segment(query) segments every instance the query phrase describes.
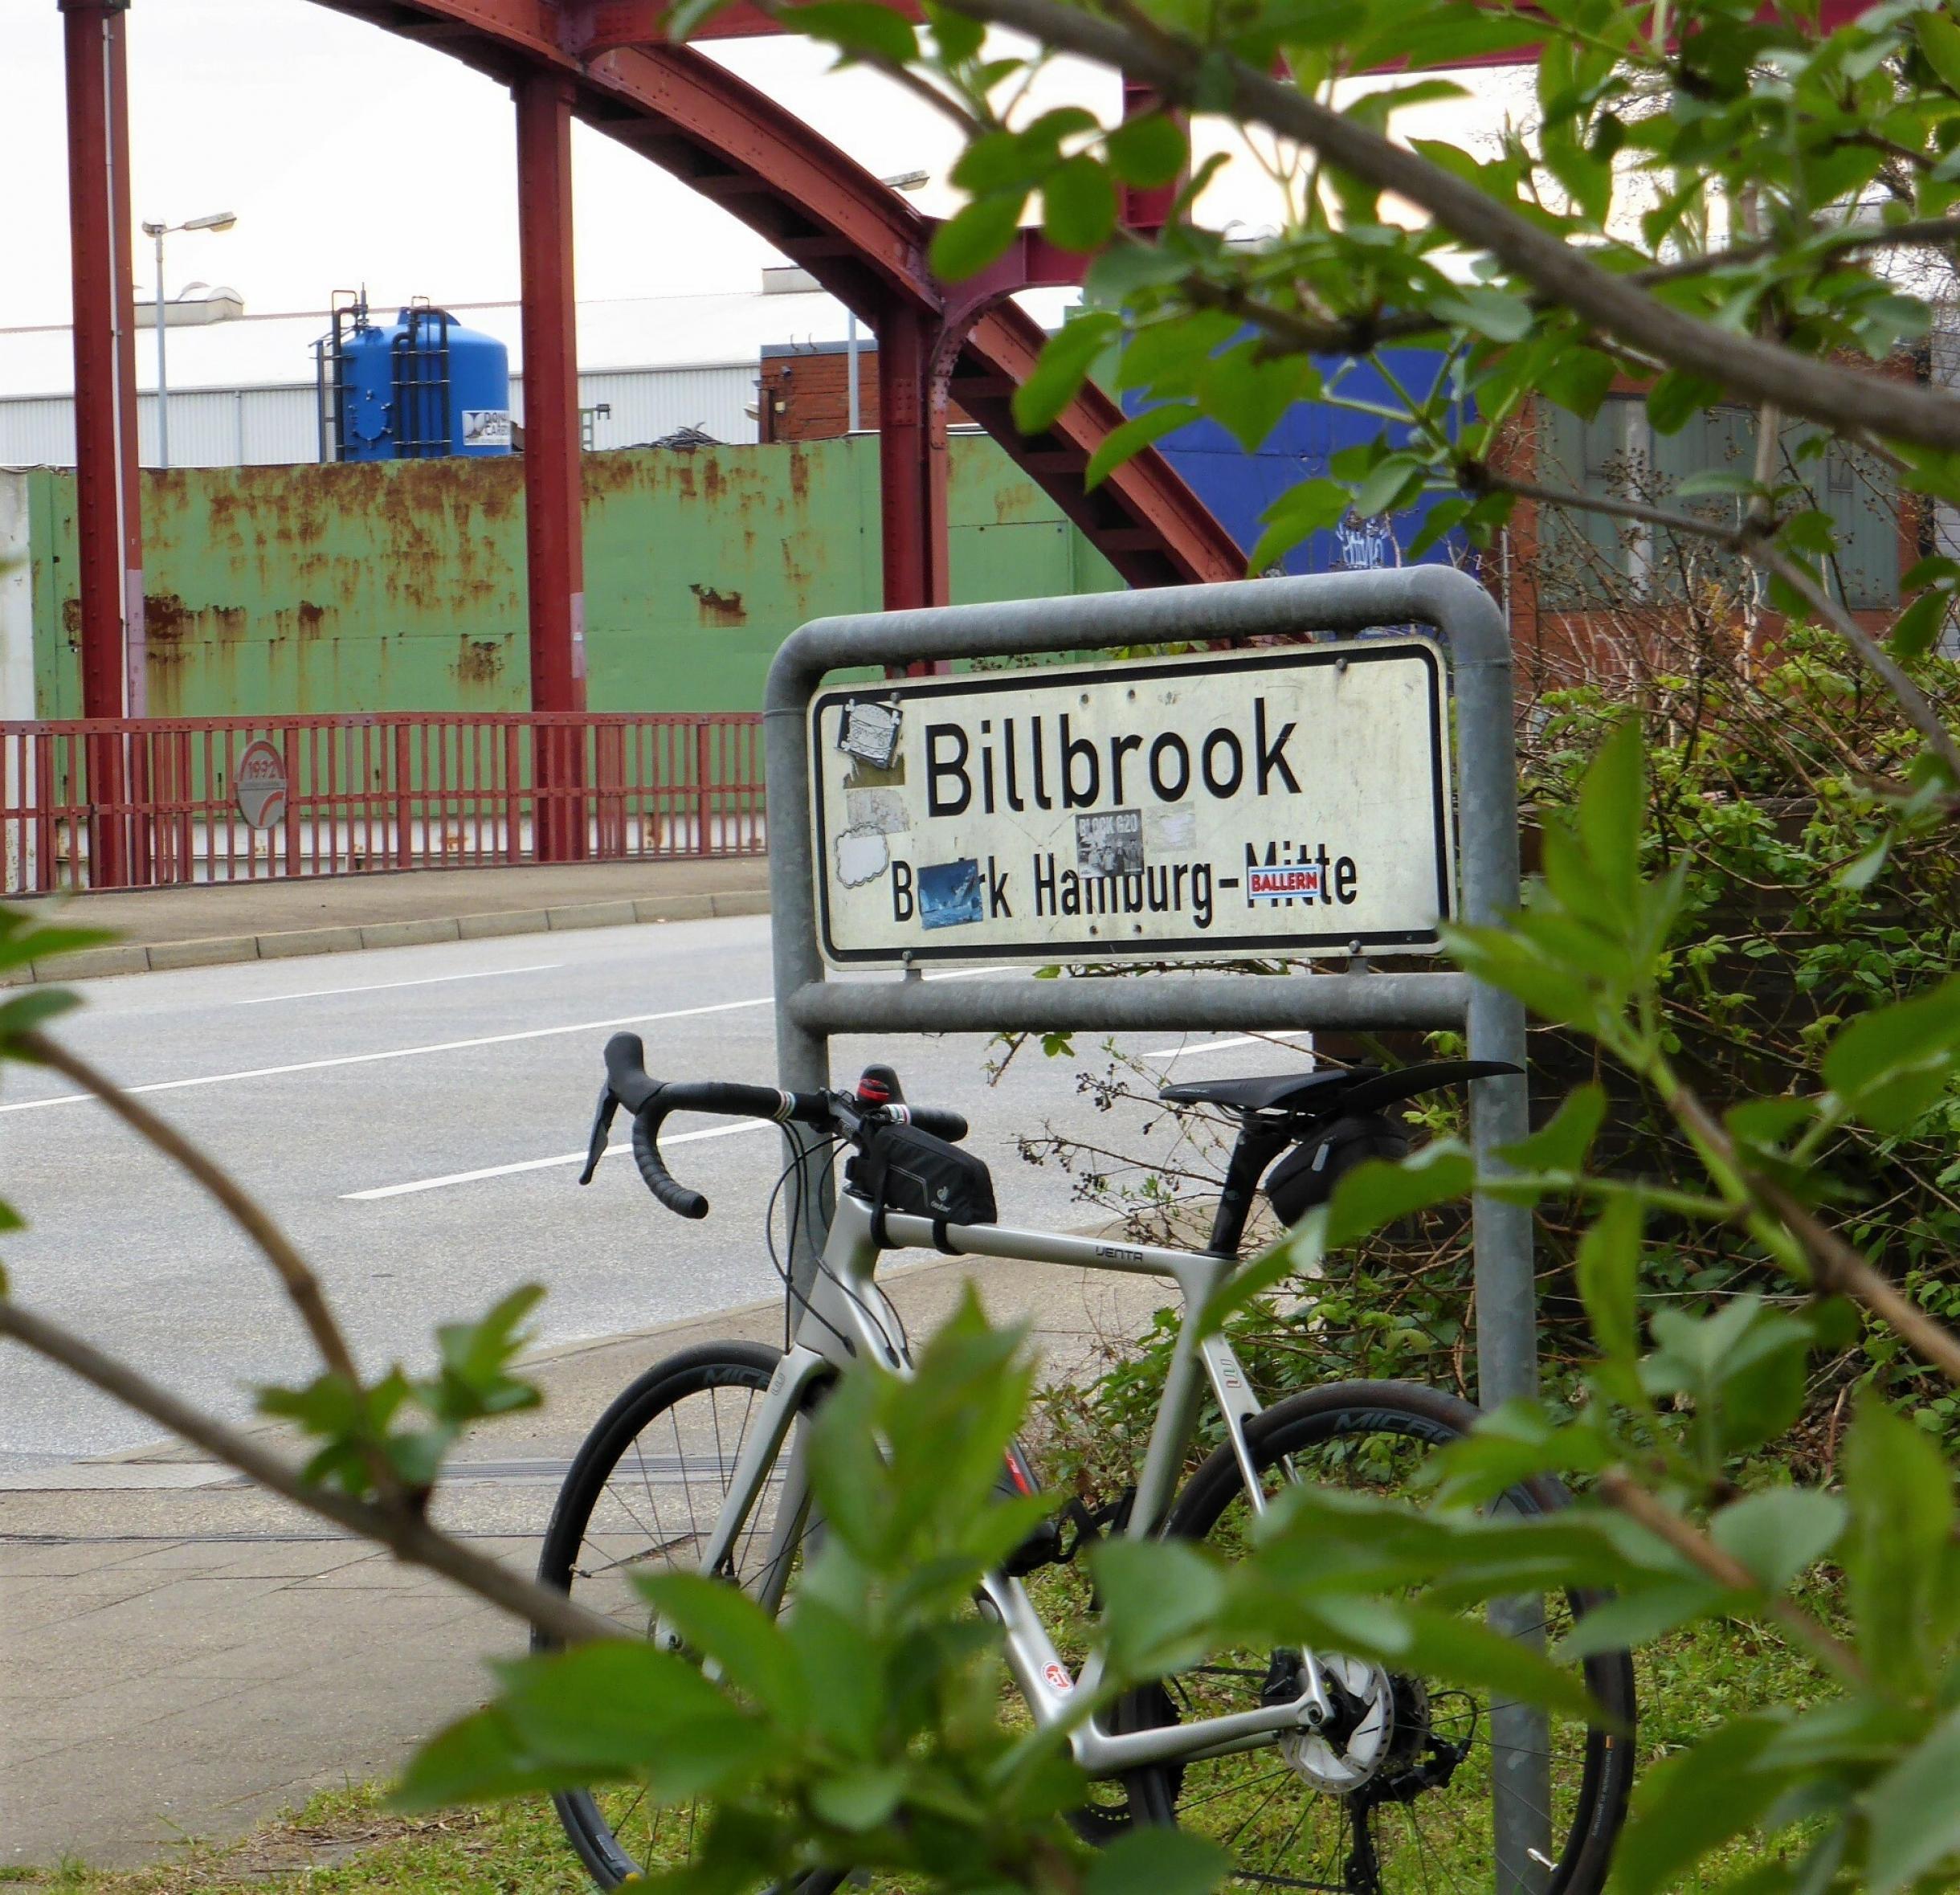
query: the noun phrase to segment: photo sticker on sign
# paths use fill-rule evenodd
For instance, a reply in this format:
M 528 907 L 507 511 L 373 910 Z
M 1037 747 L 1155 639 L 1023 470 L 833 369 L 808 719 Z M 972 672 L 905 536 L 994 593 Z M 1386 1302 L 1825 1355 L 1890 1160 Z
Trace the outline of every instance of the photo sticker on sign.
M 933 959 L 1080 960 L 1433 950 L 1454 899 L 1443 661 L 1426 637 L 1399 635 L 1246 652 L 894 680 L 874 700 L 844 691 L 818 693 L 809 709 L 821 945 L 842 965 Z

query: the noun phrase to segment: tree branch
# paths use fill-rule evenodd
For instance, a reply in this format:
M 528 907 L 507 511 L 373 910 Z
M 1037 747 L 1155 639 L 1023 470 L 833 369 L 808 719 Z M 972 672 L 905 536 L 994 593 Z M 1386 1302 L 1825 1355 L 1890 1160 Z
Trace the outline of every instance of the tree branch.
M 1752 337 L 1729 333 L 1665 304 L 1481 191 L 1386 137 L 1249 65 L 1162 31 L 1126 27 L 1055 0 L 960 0 L 957 10 L 1149 83 L 1168 102 L 1194 108 L 1200 72 L 1224 80 L 1229 98 L 1206 97 L 1205 110 L 1224 110 L 1302 145 L 1378 189 L 1393 192 L 1423 210 L 1462 241 L 1486 251 L 1595 328 L 1657 359 L 1714 382 L 1753 407 L 1766 402 L 1834 429 L 1857 427 L 1939 451 L 1960 449 L 1960 398 L 1844 369 Z
M 1603 1497 L 1719 1585 L 1740 1593 L 1764 1593 L 1766 1587 L 1747 1568 L 1619 1468 L 1603 1472 L 1595 1489 Z M 1867 1677 L 1861 1661 L 1852 1649 L 1788 1598 L 1772 1591 L 1768 1599 L 1768 1611 L 1819 1659 L 1852 1683 L 1863 1684 Z
M 361 1382 L 351 1350 L 326 1301 L 317 1277 L 272 1218 L 231 1176 L 165 1120 L 71 1051 L 36 1030 L 19 1035 L 15 1043 L 22 1057 L 59 1072 L 103 1103 L 140 1137 L 172 1160 L 207 1192 L 252 1240 L 271 1264 L 311 1337 L 326 1369 L 357 1389 Z M 409 1509 L 412 1506 L 392 1465 L 378 1445 L 369 1442 L 363 1446 L 364 1458 L 383 1504 Z
M 0 1333 L 14 1338 L 296 1505 L 363 1538 L 389 1547 L 403 1562 L 431 1570 L 564 1644 L 623 1636 L 616 1624 L 443 1534 L 413 1511 L 370 1504 L 304 1481 L 298 1472 L 251 1437 L 201 1412 L 174 1394 L 66 1329 L 0 1296 Z

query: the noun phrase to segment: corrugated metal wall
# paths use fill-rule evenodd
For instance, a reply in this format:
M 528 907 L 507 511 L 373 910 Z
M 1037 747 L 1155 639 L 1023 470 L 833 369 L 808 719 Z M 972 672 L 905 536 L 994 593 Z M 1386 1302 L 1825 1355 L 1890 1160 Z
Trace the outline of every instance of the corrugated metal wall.
M 361 465 L 170 471 L 144 480 L 149 710 L 156 716 L 418 710 L 508 711 L 528 708 L 522 466 L 512 459 L 448 459 Z M 757 709 L 767 668 L 784 636 L 811 617 L 876 609 L 881 587 L 877 442 L 864 438 L 796 446 L 595 453 L 585 460 L 586 618 L 591 708 L 602 712 Z M 957 436 L 949 446 L 952 596 L 963 602 L 1117 589 L 1117 575 L 989 439 Z M 74 476 L 45 468 L 27 473 L 37 709 L 43 717 L 79 716 Z
M 718 440 L 741 445 L 757 439 L 756 423 L 745 412 L 755 401 L 756 369 L 735 364 L 721 367 L 607 370 L 581 374 L 581 406 L 610 406 L 611 414 L 595 419 L 594 445 L 600 448 L 639 445 L 686 427 L 699 427 Z M 312 384 L 173 392 L 169 400 L 172 465 L 186 468 L 292 465 L 317 461 L 316 394 Z M 75 457 L 72 398 L 59 396 L 0 398 L 0 467 L 73 466 Z M 157 464 L 154 395 L 139 395 L 139 452 L 144 465 Z M 521 417 L 521 376 L 512 377 L 512 406 Z

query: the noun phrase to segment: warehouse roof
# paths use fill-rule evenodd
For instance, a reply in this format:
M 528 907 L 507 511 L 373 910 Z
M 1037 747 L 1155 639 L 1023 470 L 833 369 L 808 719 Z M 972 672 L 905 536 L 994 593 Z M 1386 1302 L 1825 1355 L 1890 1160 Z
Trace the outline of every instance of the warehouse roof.
M 579 364 L 582 370 L 754 366 L 766 345 L 798 346 L 843 338 L 848 315 L 839 301 L 819 290 L 770 293 L 749 291 L 581 302 L 578 306 Z M 169 374 L 173 390 L 280 386 L 312 382 L 315 373 L 312 345 L 329 329 L 329 314 L 318 310 L 247 316 L 234 321 L 168 329 Z M 69 394 L 73 388 L 72 341 L 66 325 L 0 329 L 0 398 Z M 520 305 L 505 302 L 444 304 L 458 321 L 506 342 L 513 371 L 522 370 Z M 145 329 L 137 337 L 137 368 L 139 388 L 154 387 L 154 336 Z M 1048 292 L 1030 306 L 1052 324 L 1074 292 Z M 370 296 L 375 320 L 392 321 L 397 304 Z

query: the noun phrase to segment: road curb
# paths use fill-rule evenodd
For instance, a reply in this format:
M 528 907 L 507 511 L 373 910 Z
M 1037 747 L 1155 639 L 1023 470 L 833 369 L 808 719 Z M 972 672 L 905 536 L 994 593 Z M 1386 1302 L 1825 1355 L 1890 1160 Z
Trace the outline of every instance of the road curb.
M 223 936 L 152 944 L 119 944 L 83 950 L 0 977 L 0 986 L 78 980 L 239 962 L 556 931 L 768 913 L 770 899 L 766 891 L 741 890 L 628 899 L 431 919 Z

